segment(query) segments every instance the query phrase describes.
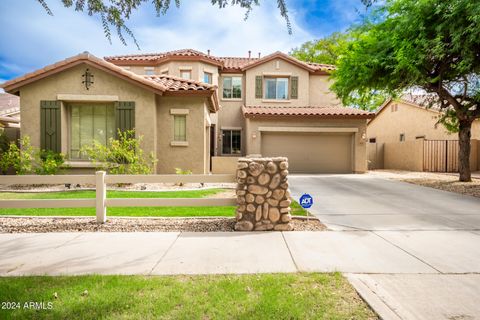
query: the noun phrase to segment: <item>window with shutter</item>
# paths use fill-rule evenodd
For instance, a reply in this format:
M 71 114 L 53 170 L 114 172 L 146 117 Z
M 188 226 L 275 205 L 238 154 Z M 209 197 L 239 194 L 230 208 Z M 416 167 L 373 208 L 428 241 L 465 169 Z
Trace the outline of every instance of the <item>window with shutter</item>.
M 117 131 L 119 130 L 123 132 L 126 131 L 135 129 L 135 102 L 118 101 L 115 105 L 115 120 Z
M 61 152 L 61 105 L 60 101 L 41 101 L 40 110 L 40 118 L 41 126 L 40 124 L 41 146 L 41 150 L 49 150 L 55 152 Z
M 103 145 L 107 145 L 109 139 L 115 137 L 116 132 L 115 119 L 115 110 L 113 104 L 95 103 L 75 103 L 69 104 L 70 116 L 70 139 L 69 143 L 70 147 L 69 153 L 70 159 L 89 159 L 81 150 L 86 146 L 91 146 L 95 141 Z
M 261 76 L 256 76 L 255 85 L 255 98 L 260 99 L 263 97 L 263 77 Z
M 292 76 L 290 80 L 291 80 L 291 84 L 290 97 L 292 99 L 298 99 L 298 77 L 296 76 Z

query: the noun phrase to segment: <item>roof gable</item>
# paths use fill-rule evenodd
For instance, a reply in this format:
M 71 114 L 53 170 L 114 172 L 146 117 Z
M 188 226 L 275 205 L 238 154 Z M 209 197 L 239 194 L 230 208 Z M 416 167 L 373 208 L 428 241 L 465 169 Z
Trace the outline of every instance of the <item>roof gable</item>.
M 87 52 L 80 54 L 53 64 L 47 66 L 43 68 L 3 83 L 0 87 L 10 93 L 16 93 L 22 87 L 28 84 L 69 69 L 81 64 L 86 64 L 130 82 L 138 86 L 143 87 L 160 95 L 176 93 L 182 94 L 186 93 L 191 94 L 203 94 L 210 97 L 209 103 L 211 111 L 218 111 L 218 101 L 216 101 L 216 86 L 196 81 L 179 78 L 167 75 L 155 76 L 144 76 L 135 74 L 116 65 L 94 56 Z

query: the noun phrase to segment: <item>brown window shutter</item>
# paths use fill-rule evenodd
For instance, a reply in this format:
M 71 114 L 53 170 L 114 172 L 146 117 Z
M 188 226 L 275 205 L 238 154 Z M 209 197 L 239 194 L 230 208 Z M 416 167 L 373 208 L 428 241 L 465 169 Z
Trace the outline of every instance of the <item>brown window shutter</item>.
M 60 101 L 40 101 L 40 124 L 41 150 L 48 150 L 59 153 L 61 152 L 61 105 Z
M 291 84 L 290 98 L 293 99 L 298 99 L 298 76 L 293 76 L 290 78 Z
M 260 99 L 263 97 L 263 77 L 261 76 L 256 76 L 255 81 L 255 98 Z
M 135 102 L 129 101 L 120 101 L 115 103 L 115 117 L 117 133 L 119 129 L 122 132 L 135 129 Z

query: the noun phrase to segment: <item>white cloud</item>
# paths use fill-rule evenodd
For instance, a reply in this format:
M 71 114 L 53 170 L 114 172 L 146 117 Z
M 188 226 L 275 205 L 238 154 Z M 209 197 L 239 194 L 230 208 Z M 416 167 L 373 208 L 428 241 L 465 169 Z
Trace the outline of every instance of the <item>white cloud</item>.
M 285 21 L 280 15 L 274 1 L 264 2 L 252 11 L 248 20 L 244 21 L 244 10 L 238 7 L 229 7 L 222 9 L 212 6 L 209 1 L 183 0 L 180 9 L 171 8 L 166 16 L 156 17 L 151 5 L 143 5 L 139 11 L 134 13 L 128 23 L 138 40 L 143 52 L 156 52 L 184 48 L 191 48 L 205 51 L 210 48 L 213 55 L 231 55 L 246 56 L 249 49 L 255 56 L 259 51 L 264 55 L 277 50 L 286 52 L 305 41 L 312 39 L 312 35 L 297 24 L 295 11 L 291 10 L 290 17 L 293 29 L 293 35 L 288 34 Z M 21 1 L 7 0 L 0 3 L 0 36 L 3 42 L 11 45 L 2 48 L 0 55 L 0 76 L 9 78 L 12 74 L 24 73 L 84 51 L 89 51 L 98 56 L 112 55 L 138 52 L 133 42 L 128 40 L 128 47 L 123 46 L 112 31 L 113 45 L 109 44 L 103 33 L 102 27 L 98 17 L 91 17 L 86 14 L 62 7 L 59 1 L 47 1 L 55 15 L 49 17 L 36 1 Z

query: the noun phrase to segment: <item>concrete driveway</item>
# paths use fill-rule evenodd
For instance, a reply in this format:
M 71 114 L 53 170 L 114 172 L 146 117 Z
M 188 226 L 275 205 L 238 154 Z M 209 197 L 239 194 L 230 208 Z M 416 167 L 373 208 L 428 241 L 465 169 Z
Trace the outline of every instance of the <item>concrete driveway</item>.
M 480 198 L 471 197 L 397 181 L 389 180 L 366 174 L 362 175 L 315 175 L 311 176 L 299 175 L 291 175 L 290 182 L 293 197 L 298 199 L 302 193 L 310 193 L 314 199 L 314 205 L 309 211 L 314 214 L 332 230 L 396 230 L 480 230 Z
M 480 199 L 402 182 L 394 181 L 366 174 L 364 175 L 340 175 L 290 176 L 290 183 L 293 197 L 297 199 L 304 193 L 310 193 L 314 199 L 314 206 L 309 210 L 328 226 L 332 234 L 360 234 L 364 237 L 374 237 L 392 247 L 379 250 L 377 246 L 364 256 L 358 247 L 359 237 L 352 237 L 350 241 L 342 236 L 343 242 L 332 242 L 330 246 L 336 246 L 337 254 L 330 259 L 334 259 L 344 251 L 354 247 L 345 260 L 351 263 L 364 259 L 371 261 L 372 265 L 362 272 L 355 271 L 345 274 L 358 292 L 383 319 L 480 319 L 480 310 L 478 306 L 480 299 Z M 375 267 L 394 248 L 400 250 L 431 270 L 427 272 L 408 272 L 406 268 L 401 268 L 402 272 L 375 271 Z M 325 242 L 308 243 L 310 257 L 324 256 Z M 390 263 L 400 266 L 405 261 L 391 256 Z

